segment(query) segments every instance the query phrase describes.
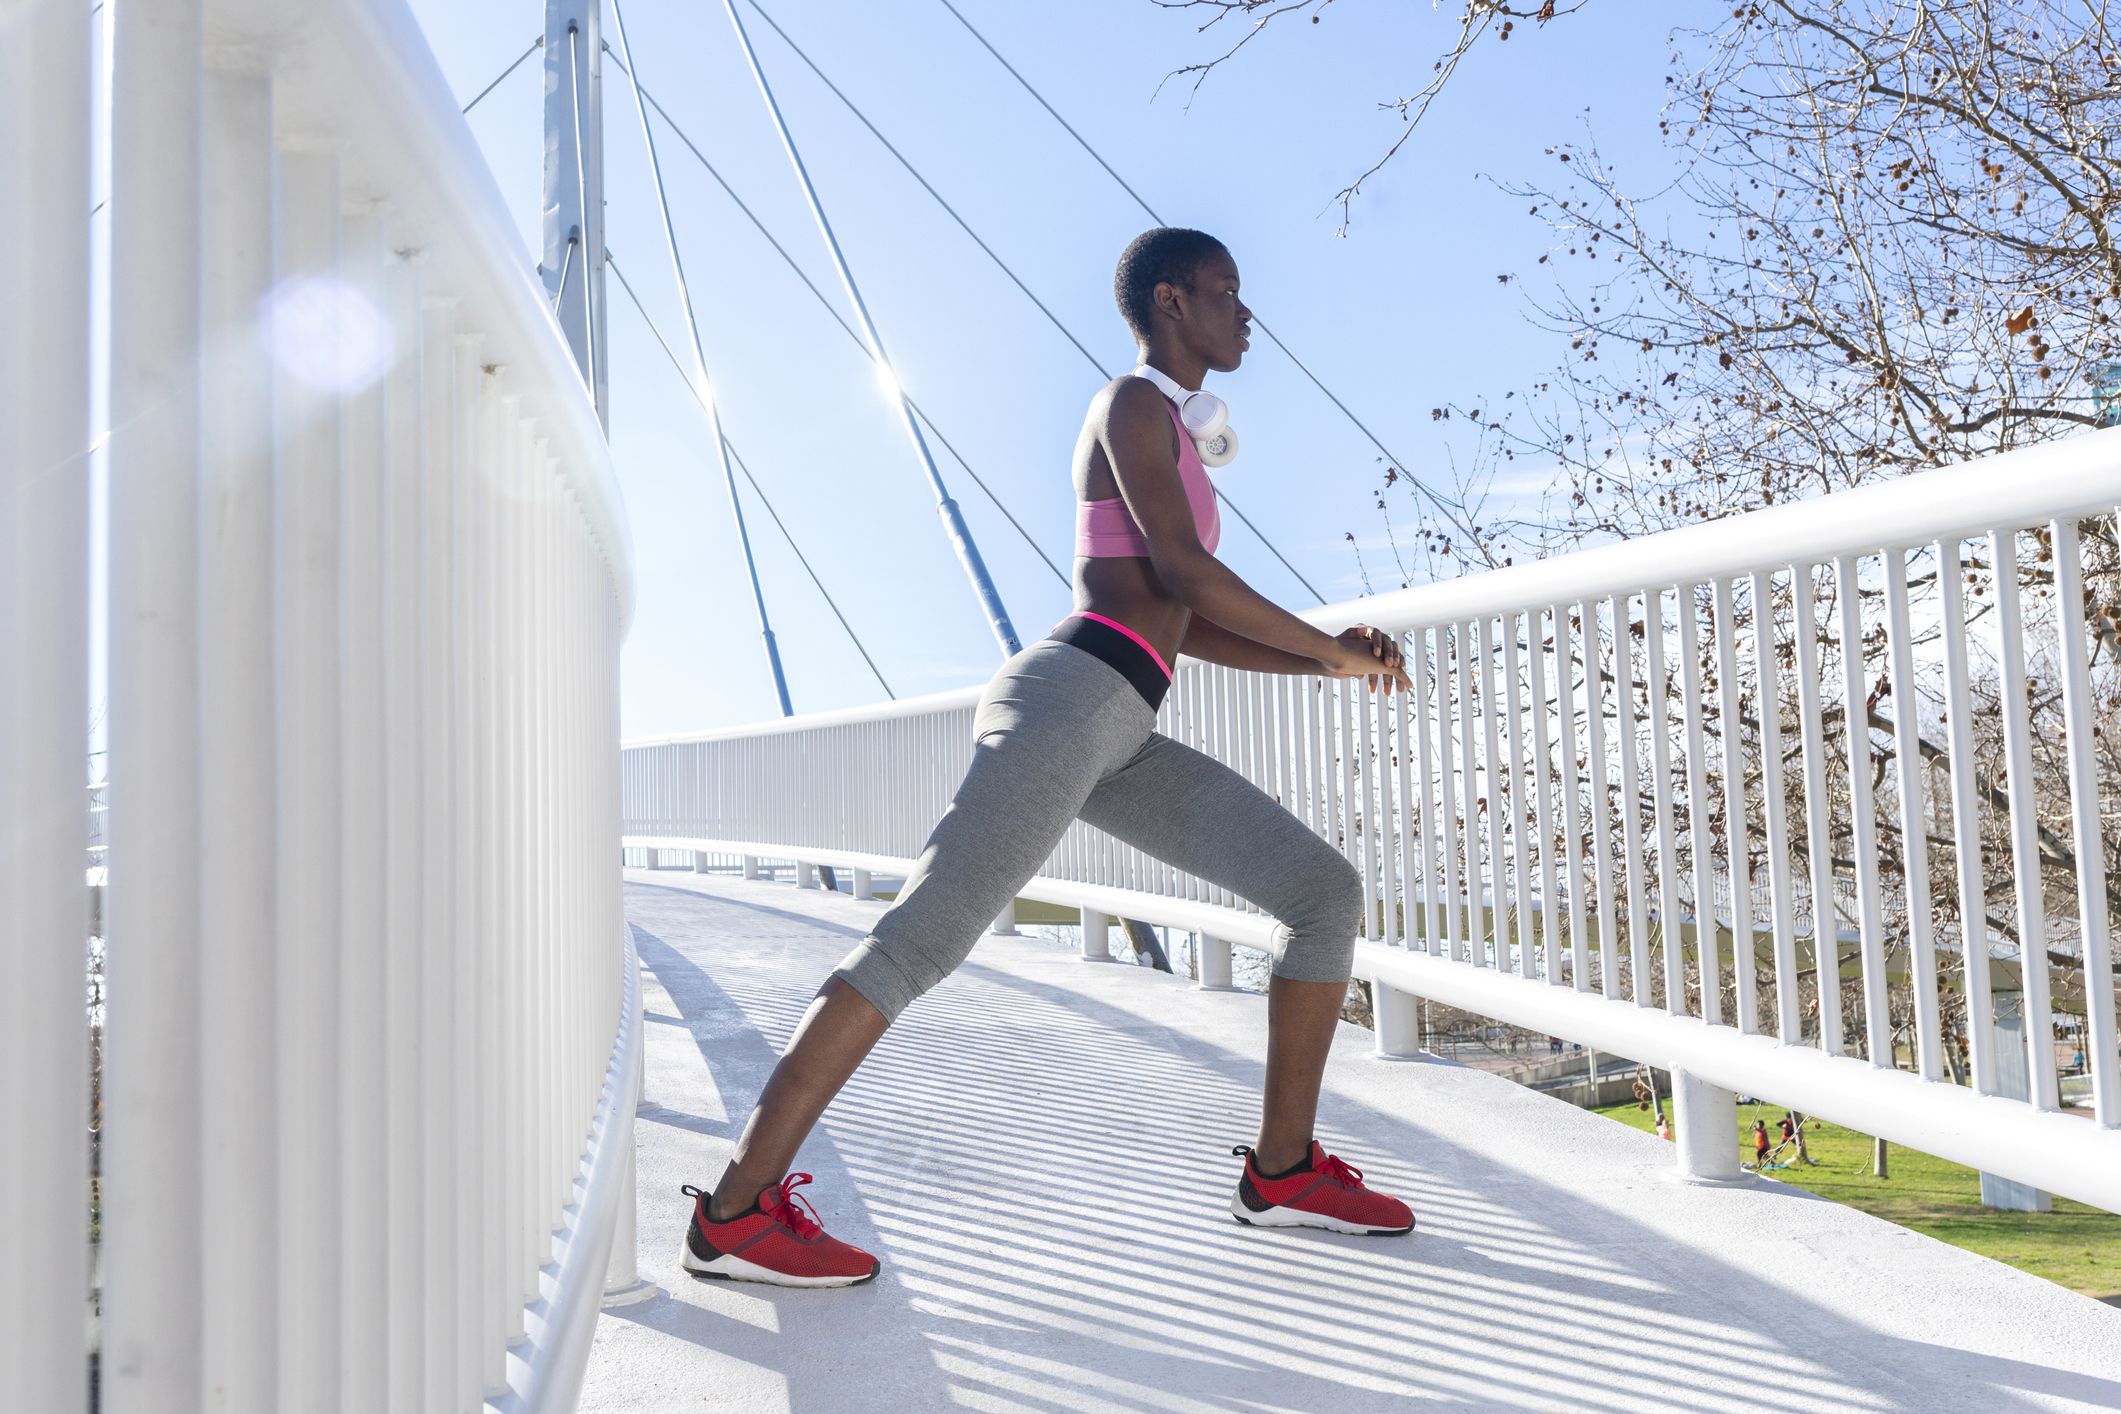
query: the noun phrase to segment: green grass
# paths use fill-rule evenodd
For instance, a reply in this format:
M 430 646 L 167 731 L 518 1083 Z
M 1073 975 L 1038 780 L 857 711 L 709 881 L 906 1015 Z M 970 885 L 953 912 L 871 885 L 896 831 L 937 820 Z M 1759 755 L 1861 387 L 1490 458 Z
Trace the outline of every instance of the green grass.
M 2049 1214 L 1998 1211 L 1980 1205 L 1978 1174 L 1973 1169 L 1895 1145 L 1889 1146 L 1887 1179 L 1871 1174 L 1872 1137 L 1816 1120 L 1807 1128 L 1807 1149 L 1816 1164 L 1771 1171 L 1769 1176 L 2111 1303 L 2121 1304 L 2121 1216 L 2057 1197 Z M 1753 1155 L 1748 1136 L 1755 1118 L 1767 1121 L 1772 1145 L 1783 1107 L 1741 1104 L 1733 1141 L 1748 1162 Z M 1646 1132 L 1654 1128 L 1654 1115 L 1631 1102 L 1597 1111 Z

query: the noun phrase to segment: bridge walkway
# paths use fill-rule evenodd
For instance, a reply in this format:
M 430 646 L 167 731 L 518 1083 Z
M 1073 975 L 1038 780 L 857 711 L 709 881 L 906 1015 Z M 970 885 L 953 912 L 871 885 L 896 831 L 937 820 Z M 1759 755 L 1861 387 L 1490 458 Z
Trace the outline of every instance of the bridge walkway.
M 1327 1073 L 1320 1137 L 1418 1210 L 1412 1239 L 1363 1239 L 1243 1229 L 1223 1209 L 1235 1174 L 1228 1147 L 1251 1136 L 1265 1045 L 1265 1000 L 1131 967 L 1085 964 L 1060 945 L 989 936 L 958 973 L 906 1014 L 828 1114 L 801 1158 L 829 1228 L 884 1258 L 875 1284 L 824 1293 L 686 1280 L 673 1262 L 688 1210 L 678 1185 L 711 1181 L 813 989 L 884 905 L 757 880 L 629 870 L 626 901 L 644 968 L 648 1037 L 639 1147 L 641 1271 L 663 1294 L 602 1317 L 581 1402 L 584 1410 L 1382 1410 L 1420 1399 L 1469 1409 L 2000 1410 L 2121 1408 L 2121 1310 L 1783 1185 L 1683 1186 L 1663 1142 L 1466 1066 L 1374 1059 L 1367 1031 L 1344 1025 Z

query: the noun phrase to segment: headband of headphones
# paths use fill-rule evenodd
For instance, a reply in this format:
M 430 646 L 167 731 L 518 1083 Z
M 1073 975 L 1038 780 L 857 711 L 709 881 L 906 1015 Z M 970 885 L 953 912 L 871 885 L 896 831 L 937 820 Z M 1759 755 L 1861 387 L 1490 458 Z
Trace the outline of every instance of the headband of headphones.
M 1237 454 L 1237 437 L 1229 422 L 1227 405 L 1218 397 L 1203 390 L 1188 390 L 1164 373 L 1150 365 L 1142 364 L 1133 369 L 1133 375 L 1148 380 L 1178 407 L 1181 420 L 1204 466 L 1218 468 L 1228 465 Z

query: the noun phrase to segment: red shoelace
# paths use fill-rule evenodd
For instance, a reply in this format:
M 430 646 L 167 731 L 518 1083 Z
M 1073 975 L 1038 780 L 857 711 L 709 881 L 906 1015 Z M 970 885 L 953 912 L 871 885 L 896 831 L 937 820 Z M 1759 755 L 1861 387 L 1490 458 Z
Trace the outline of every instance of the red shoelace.
M 1327 1154 L 1317 1170 L 1345 1188 L 1354 1188 L 1362 1186 L 1362 1172 L 1336 1156 Z
M 806 1240 L 818 1236 L 822 1230 L 821 1221 L 807 1200 L 794 1194 L 794 1190 L 814 1181 L 809 1173 L 791 1173 L 782 1180 L 769 1204 L 762 1200 L 762 1211 L 791 1229 L 797 1236 Z

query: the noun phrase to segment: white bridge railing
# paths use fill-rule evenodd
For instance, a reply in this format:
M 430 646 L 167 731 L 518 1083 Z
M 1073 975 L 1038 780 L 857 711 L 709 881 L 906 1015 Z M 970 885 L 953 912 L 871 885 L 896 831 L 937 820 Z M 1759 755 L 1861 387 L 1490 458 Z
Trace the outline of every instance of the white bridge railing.
M 0 198 L 20 219 L 0 321 L 0 1149 L 10 1201 L 0 1278 L 0 1408 L 26 1411 L 421 1410 L 572 1408 L 617 1227 L 631 1266 L 631 1144 L 641 1026 L 617 877 L 617 655 L 633 601 L 627 528 L 599 425 L 498 193 L 403 0 L 159 0 L 115 5 L 107 365 L 92 369 L 89 171 L 97 85 L 86 4 L 0 3 Z M 108 372 L 108 832 L 100 1109 L 91 1119 L 86 888 L 91 386 Z M 99 1394 L 86 1341 L 93 1245 L 100 1278 Z
M 1356 970 L 1374 983 L 1380 1052 L 1411 1053 L 1421 996 L 1674 1070 L 1693 1106 L 1750 1092 L 2041 1188 L 2121 1211 L 2121 1109 L 2112 960 L 2121 763 L 2121 566 L 2113 508 L 2121 501 L 2121 431 L 2104 432 L 1812 501 L 1308 613 L 1332 631 L 1361 620 L 1402 635 L 1415 692 L 1386 699 L 1359 682 L 1268 676 L 1185 660 L 1158 728 L 1229 763 L 1342 848 L 1369 882 L 1372 903 Z M 732 852 L 903 873 L 970 762 L 975 687 L 922 699 L 627 746 L 623 827 L 629 845 Z M 1208 939 L 1202 979 L 1227 980 L 1229 943 L 1265 945 L 1272 925 L 1246 902 L 1076 823 L 1022 895 L 1090 911 L 1193 929 Z M 1707 1112 L 1681 1161 L 1697 1177 L 1736 1177 L 1727 1120 Z M 2062 1113 L 2058 1077 L 2074 1044 L 2086 1058 L 2095 1115 Z

